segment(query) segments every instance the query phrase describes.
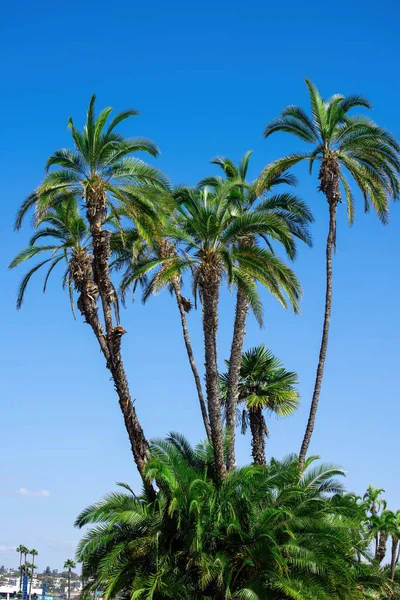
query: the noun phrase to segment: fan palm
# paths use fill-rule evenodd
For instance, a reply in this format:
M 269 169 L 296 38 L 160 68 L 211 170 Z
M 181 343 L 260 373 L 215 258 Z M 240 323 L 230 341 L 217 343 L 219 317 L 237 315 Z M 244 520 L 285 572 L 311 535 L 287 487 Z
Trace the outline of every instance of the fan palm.
M 72 569 L 76 568 L 76 563 L 71 559 L 69 559 L 64 562 L 64 568 L 68 570 L 68 600 L 70 600 L 71 596 L 71 575 Z
M 286 371 L 279 360 L 262 344 L 259 346 L 251 349 L 242 355 L 238 389 L 239 403 L 243 402 L 245 406 L 241 416 L 242 426 L 242 433 L 245 433 L 249 423 L 252 437 L 252 455 L 254 464 L 265 465 L 265 436 L 269 434 L 263 414 L 264 409 L 273 414 L 284 417 L 290 416 L 297 408 L 299 400 L 298 393 L 295 388 L 297 381 L 297 373 Z M 229 370 L 220 377 L 222 396 L 225 404 L 228 393 Z M 230 361 L 226 361 L 228 368 Z
M 167 441 L 159 440 L 151 444 L 151 458 L 146 468 L 148 476 L 164 483 L 155 500 L 136 496 L 128 486 L 129 493 L 114 493 L 83 511 L 76 521 L 78 527 L 91 526 L 79 544 L 77 553 L 85 580 L 91 580 L 90 588 L 103 585 L 105 600 L 117 597 L 159 600 L 168 598 L 221 600 L 225 598 L 247 599 L 309 600 L 313 598 L 364 598 L 370 593 L 380 591 L 383 581 L 379 568 L 366 562 L 358 564 L 355 558 L 358 526 L 365 513 L 342 491 L 338 478 L 342 470 L 327 465 L 313 466 L 314 458 L 307 459 L 305 471 L 300 476 L 297 458 L 293 456 L 281 462 L 272 460 L 268 467 L 253 466 L 230 470 L 222 483 L 217 476 L 212 448 L 206 443 L 193 449 L 181 435 L 171 434 Z
M 268 248 L 272 250 L 271 242 L 276 241 L 280 242 L 291 259 L 295 259 L 296 251 L 295 239 L 299 239 L 311 246 L 311 238 L 307 227 L 313 220 L 312 214 L 308 207 L 298 196 L 288 192 L 275 192 L 275 188 L 281 184 L 296 185 L 297 181 L 295 177 L 288 173 L 280 173 L 270 178 L 268 185 L 264 187 L 262 194 L 258 194 L 256 182 L 247 182 L 248 169 L 252 152 L 248 151 L 237 166 L 230 158 L 220 157 L 214 159 L 210 162 L 219 166 L 224 172 L 226 179 L 239 183 L 232 191 L 232 200 L 236 208 L 243 213 L 259 212 L 276 217 L 267 235 L 264 231 L 261 235 L 251 235 L 238 241 L 239 246 L 245 248 L 253 245 L 259 241 L 266 244 Z M 247 316 L 249 309 L 248 297 L 239 288 L 237 292 L 234 326 L 231 346 L 227 387 L 226 412 L 226 427 L 230 437 L 227 469 L 233 468 L 235 461 L 235 420 L 238 397 L 239 376 Z M 202 185 L 207 185 L 215 189 L 224 184 L 224 177 L 211 177 L 202 181 Z
M 137 227 L 144 231 L 149 223 L 159 218 L 162 210 L 160 198 L 168 185 L 166 178 L 158 170 L 131 156 L 140 150 L 156 157 L 159 151 L 154 143 L 143 138 L 126 139 L 114 130 L 124 120 L 138 114 L 136 110 L 127 110 L 120 113 L 108 122 L 112 109 L 108 107 L 95 117 L 95 95 L 90 100 L 84 132 L 78 131 L 70 117 L 69 124 L 75 149 L 63 149 L 53 152 L 46 164 L 47 175 L 37 189 L 23 203 L 16 217 L 16 228 L 20 227 L 23 219 L 30 209 L 35 208 L 36 225 L 48 210 L 62 201 L 83 198 L 91 238 L 92 256 L 76 266 L 81 280 L 78 289 L 81 295 L 79 307 L 86 321 L 92 326 L 113 379 L 137 467 L 142 475 L 148 450 L 148 445 L 133 405 L 121 355 L 121 339 L 125 332 L 119 322 L 118 309 L 113 316 L 113 307 L 117 310 L 117 298 L 109 274 L 110 240 L 111 231 L 105 226 L 108 215 L 115 214 L 115 208 L 129 202 L 129 209 L 133 213 Z M 101 304 L 104 326 L 99 332 L 93 324 L 98 298 Z M 90 299 L 85 293 L 89 285 L 91 289 Z
M 203 332 L 204 336 L 207 406 L 217 471 L 221 480 L 225 475 L 225 467 L 218 374 L 217 339 L 220 284 L 225 276 L 230 286 L 234 285 L 243 291 L 258 319 L 262 320 L 262 311 L 255 280 L 261 282 L 285 307 L 287 303 L 285 294 L 293 307 L 297 308 L 300 295 L 300 286 L 292 270 L 270 251 L 255 245 L 248 248 L 238 247 L 238 240 L 249 235 L 269 233 L 276 220 L 274 216 L 262 213 L 244 214 L 232 207 L 231 192 L 238 183 L 227 181 L 214 192 L 208 190 L 183 188 L 176 194 L 180 204 L 180 214 L 176 224 L 169 224 L 165 231 L 165 237 L 177 245 L 177 253 L 167 258 L 138 263 L 132 276 L 139 278 L 156 269 L 148 284 L 149 294 L 167 285 L 176 277 L 181 278 L 187 270 L 192 274 L 194 297 L 200 294 L 203 311 Z
M 390 196 L 397 200 L 400 193 L 399 175 L 400 171 L 399 144 L 389 132 L 379 127 L 371 120 L 364 116 L 348 114 L 352 108 L 359 107 L 371 108 L 369 101 L 358 95 L 348 96 L 337 94 L 325 101 L 311 82 L 306 80 L 311 106 L 311 117 L 299 106 L 289 106 L 264 129 L 265 138 L 276 132 L 287 132 L 314 146 L 312 152 L 292 154 L 276 161 L 267 167 L 259 178 L 258 189 L 262 190 L 267 186 L 270 178 L 302 161 L 308 161 L 311 173 L 315 160 L 320 163 L 319 176 L 319 190 L 325 195 L 329 210 L 329 230 L 326 245 L 326 288 L 324 322 L 317 370 L 309 417 L 299 456 L 300 467 L 303 463 L 311 440 L 321 389 L 328 342 L 332 300 L 332 253 L 336 248 L 336 225 L 338 204 L 342 201 L 342 194 L 346 199 L 349 224 L 353 224 L 354 206 L 352 189 L 348 179 L 349 174 L 363 196 L 365 212 L 372 206 L 383 223 L 388 221 Z

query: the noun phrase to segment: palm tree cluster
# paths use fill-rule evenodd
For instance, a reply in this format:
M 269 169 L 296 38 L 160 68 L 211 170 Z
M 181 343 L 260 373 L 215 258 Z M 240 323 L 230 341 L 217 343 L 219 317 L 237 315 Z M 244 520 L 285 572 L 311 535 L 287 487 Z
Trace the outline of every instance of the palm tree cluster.
M 34 232 L 29 243 L 10 263 L 12 269 L 32 259 L 39 259 L 21 280 L 16 304 L 20 309 L 33 274 L 45 268 L 43 292 L 56 267 L 63 266 L 62 284 L 68 291 L 73 315 L 76 307 L 95 336 L 113 382 L 134 458 L 145 488 L 141 496 L 114 495 L 82 514 L 77 524 L 99 523 L 86 537 L 78 553 L 90 585 L 103 585 L 108 597 L 129 593 L 132 598 L 255 598 L 370 597 L 382 591 L 383 581 L 378 558 L 386 552 L 384 526 L 378 535 L 374 560 L 368 556 L 368 532 L 378 530 L 374 522 L 387 516 L 373 514 L 367 529 L 364 505 L 342 493 L 333 480 L 338 470 L 307 471 L 312 461 L 307 455 L 315 423 L 327 351 L 332 303 L 332 265 L 336 244 L 337 210 L 345 198 L 350 225 L 354 218 L 354 188 L 360 191 L 366 212 L 372 206 L 383 223 L 388 221 L 390 200 L 399 198 L 400 147 L 392 135 L 364 115 L 353 114 L 352 108 L 370 109 L 370 103 L 360 96 L 335 95 L 325 101 L 307 79 L 312 115 L 297 106 L 289 106 L 265 128 L 265 138 L 276 132 L 288 132 L 313 146 L 311 151 L 292 154 L 270 163 L 254 181 L 247 177 L 252 153 L 247 151 L 238 164 L 223 156 L 211 160 L 221 174 L 204 178 L 195 186 L 173 186 L 162 172 L 135 156 L 139 152 L 155 157 L 160 153 L 154 142 L 143 138 L 125 139 L 116 128 L 138 112 L 126 109 L 112 118 L 110 107 L 95 115 L 95 95 L 91 98 L 83 131 L 68 119 L 74 148 L 55 151 L 47 161 L 45 179 L 21 205 L 14 224 L 19 230 L 27 214 L 32 211 Z M 275 298 L 284 308 L 299 313 L 302 289 L 291 264 L 301 243 L 311 246 L 312 211 L 293 190 L 299 181 L 289 170 L 301 161 L 319 164 L 319 188 L 328 203 L 329 223 L 326 250 L 325 312 L 319 358 L 309 417 L 298 457 L 281 463 L 266 459 L 267 416 L 287 417 L 298 407 L 297 373 L 287 370 L 265 345 L 245 350 L 245 330 L 250 310 L 263 326 L 262 289 Z M 141 288 L 143 303 L 165 288 L 173 295 L 178 309 L 182 332 L 208 442 L 195 450 L 176 434 L 165 442 L 149 443 L 139 419 L 123 362 L 122 339 L 126 332 L 120 319 L 120 304 Z M 221 373 L 218 340 L 221 288 L 226 284 L 235 295 L 232 340 L 225 373 Z M 204 386 L 190 338 L 189 313 L 200 305 L 204 347 Z M 253 466 L 241 469 L 236 468 L 235 425 L 251 429 Z M 183 296 L 184 284 L 190 284 L 190 297 Z
M 212 449 L 208 442 L 193 449 L 181 435 L 171 434 L 166 441 L 158 440 L 151 444 L 151 458 L 147 466 L 147 476 L 159 480 L 161 488 L 155 500 L 145 494 L 138 497 L 124 484 L 129 493 L 112 493 L 80 514 L 75 522 L 78 527 L 91 526 L 80 542 L 76 555 L 82 564 L 87 591 L 101 586 L 105 598 L 120 597 L 163 599 L 226 599 L 353 598 L 382 597 L 393 588 L 369 553 L 360 525 L 366 518 L 365 508 L 344 492 L 339 479 L 344 473 L 331 465 L 314 465 L 315 457 L 307 458 L 303 471 L 299 472 L 297 456 L 291 456 L 281 462 L 272 459 L 268 467 L 253 465 L 229 471 L 221 486 Z
M 33 575 L 36 568 L 37 570 L 37 565 L 34 564 L 35 557 L 38 556 L 38 551 L 34 549 L 29 550 L 25 545 L 21 544 L 16 548 L 17 554 L 18 552 L 20 557 L 19 568 L 20 575 L 19 584 L 19 592 L 23 591 L 22 590 L 22 581 L 24 576 L 29 577 L 29 597 L 31 597 L 31 593 L 33 581 Z M 32 562 L 28 562 L 27 557 L 28 559 L 29 554 L 32 558 Z M 24 562 L 22 562 L 22 558 L 24 555 Z

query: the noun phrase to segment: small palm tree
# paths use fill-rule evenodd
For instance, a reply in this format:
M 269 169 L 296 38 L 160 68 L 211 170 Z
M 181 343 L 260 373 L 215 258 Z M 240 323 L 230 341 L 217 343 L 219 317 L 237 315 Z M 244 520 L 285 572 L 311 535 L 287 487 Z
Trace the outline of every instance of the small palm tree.
M 69 559 L 64 562 L 64 568 L 68 570 L 68 600 L 70 600 L 71 596 L 71 577 L 72 569 L 76 568 L 76 563 L 71 559 Z
M 380 497 L 382 493 L 385 493 L 385 490 L 382 488 L 374 488 L 371 483 L 363 497 L 363 500 L 367 502 L 371 515 L 376 515 L 383 506 L 384 510 L 386 507 L 386 500 Z
M 325 312 L 319 358 L 309 417 L 299 456 L 299 462 L 302 467 L 309 446 L 314 427 L 324 370 L 328 341 L 332 302 L 332 253 L 336 248 L 336 230 L 337 208 L 344 194 L 346 199 L 349 224 L 353 224 L 354 214 L 354 204 L 352 191 L 347 174 L 350 175 L 363 196 L 365 212 L 372 205 L 381 221 L 386 224 L 388 220 L 390 196 L 397 200 L 400 194 L 399 174 L 400 170 L 399 145 L 392 135 L 365 116 L 350 115 L 349 111 L 355 107 L 371 108 L 369 101 L 357 95 L 347 97 L 337 94 L 325 101 L 311 82 L 306 80 L 311 106 L 311 117 L 299 106 L 289 106 L 265 128 L 264 134 L 266 138 L 276 132 L 287 132 L 314 146 L 310 153 L 295 153 L 276 161 L 267 167 L 259 178 L 258 188 L 260 192 L 268 184 L 270 178 L 302 161 L 308 161 L 311 173 L 315 160 L 320 163 L 319 176 L 319 190 L 325 195 L 329 210 L 329 230 L 326 245 L 326 279 Z
M 254 234 L 238 240 L 239 246 L 244 249 L 259 243 L 264 244 L 271 250 L 273 241 L 282 244 L 289 258 L 293 260 L 296 255 L 296 238 L 311 246 L 311 237 L 308 230 L 308 226 L 313 220 L 312 214 L 308 207 L 299 197 L 292 193 L 275 191 L 279 185 L 297 185 L 296 177 L 288 173 L 279 173 L 271 177 L 269 183 L 265 185 L 261 194 L 258 193 L 257 182 L 247 182 L 249 164 L 252 152 L 248 151 L 237 166 L 230 158 L 220 157 L 214 159 L 210 162 L 217 165 L 223 170 L 226 179 L 237 183 L 231 193 L 233 203 L 236 209 L 243 213 L 262 213 L 268 217 L 272 217 L 270 229 L 268 234 L 264 231 L 260 235 Z M 235 420 L 238 397 L 239 376 L 247 316 L 249 311 L 249 303 L 247 297 L 239 287 L 237 292 L 234 325 L 229 362 L 229 369 L 227 386 L 226 413 L 226 427 L 229 434 L 229 447 L 227 463 L 227 468 L 232 469 L 235 464 Z M 221 177 L 210 177 L 201 182 L 203 186 L 210 186 L 215 189 L 224 184 L 225 179 Z
M 238 391 L 239 402 L 244 403 L 245 407 L 241 415 L 242 433 L 245 433 L 249 424 L 252 436 L 252 449 L 253 463 L 259 465 L 266 464 L 265 453 L 265 437 L 269 434 L 263 413 L 263 409 L 282 417 L 290 416 L 297 408 L 299 403 L 299 395 L 295 388 L 298 379 L 297 373 L 286 371 L 279 360 L 262 344 L 242 354 Z M 220 376 L 221 391 L 224 402 L 227 395 L 229 380 L 229 371 Z M 226 362 L 229 367 L 229 361 Z
M 30 582 L 29 593 L 29 597 L 31 597 L 31 592 L 33 580 L 33 577 L 34 571 L 37 567 L 34 563 L 35 556 L 38 556 L 38 551 L 35 549 L 31 549 L 29 552 L 32 558 L 32 563 L 30 563 Z
M 19 568 L 20 574 L 19 591 L 23 590 L 22 589 L 22 557 L 24 553 L 26 556 L 26 552 L 27 548 L 24 545 L 20 544 L 16 549 L 20 556 Z
M 238 213 L 232 205 L 231 192 L 236 183 L 228 181 L 213 192 L 208 190 L 183 188 L 177 193 L 180 204 L 180 214 L 177 225 L 170 223 L 164 234 L 177 245 L 177 253 L 171 257 L 138 263 L 133 274 L 137 279 L 156 269 L 148 285 L 149 292 L 156 291 L 170 284 L 171 280 L 189 271 L 192 276 L 194 296 L 200 295 L 203 311 L 203 326 L 208 414 L 218 476 L 223 479 L 225 475 L 225 463 L 220 401 L 217 348 L 218 307 L 221 282 L 225 276 L 229 285 L 239 287 L 247 297 L 250 305 L 258 318 L 262 320 L 262 311 L 255 280 L 264 285 L 285 307 L 287 303 L 285 294 L 293 307 L 297 308 L 301 292 L 299 284 L 292 270 L 270 251 L 256 245 L 244 249 L 238 246 L 239 239 L 250 235 L 268 233 L 274 220 L 271 215 Z
M 116 293 L 110 277 L 109 268 L 111 231 L 107 228 L 107 220 L 110 215 L 116 215 L 118 207 L 128 202 L 137 226 L 145 230 L 149 222 L 157 219 L 161 213 L 160 192 L 168 188 L 168 182 L 161 172 L 131 155 L 141 150 L 153 156 L 158 156 L 158 149 L 154 143 L 143 138 L 125 139 L 114 130 L 124 120 L 139 113 L 135 110 L 122 111 L 108 122 L 112 109 L 108 107 L 95 117 L 95 96 L 91 97 L 83 133 L 77 129 L 70 117 L 69 124 L 75 150 L 63 149 L 53 152 L 46 164 L 47 175 L 37 189 L 23 203 L 16 217 L 16 228 L 20 227 L 23 219 L 30 209 L 35 208 L 36 225 L 50 209 L 56 207 L 60 202 L 83 199 L 86 210 L 86 217 L 91 238 L 92 253 L 89 257 L 84 255 L 76 266 L 76 286 L 81 296 L 77 304 L 87 323 L 91 325 L 112 376 L 137 467 L 142 476 L 148 452 L 148 444 L 133 405 L 121 355 L 121 339 L 125 332 L 119 321 Z M 101 304 L 105 332 L 96 317 L 98 309 L 98 299 Z

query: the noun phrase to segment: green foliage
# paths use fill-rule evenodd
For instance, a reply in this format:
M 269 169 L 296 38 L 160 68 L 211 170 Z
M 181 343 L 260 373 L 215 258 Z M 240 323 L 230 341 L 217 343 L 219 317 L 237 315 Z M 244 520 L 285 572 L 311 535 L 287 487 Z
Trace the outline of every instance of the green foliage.
M 44 254 L 47 258 L 41 261 L 31 268 L 21 281 L 18 292 L 17 309 L 21 308 L 25 295 L 26 290 L 32 276 L 46 264 L 47 268 L 42 292 L 46 291 L 48 280 L 54 269 L 60 263 L 64 263 L 65 267 L 63 279 L 63 286 L 68 286 L 72 312 L 74 308 L 72 297 L 73 291 L 72 276 L 69 267 L 72 256 L 79 248 L 88 246 L 89 242 L 88 231 L 84 219 L 81 215 L 76 199 L 72 197 L 68 201 L 62 200 L 40 218 L 37 222 L 37 230 L 31 238 L 28 247 L 24 248 L 10 263 L 9 268 L 13 269 L 26 261 Z M 45 245 L 40 245 L 36 243 L 44 238 L 48 239 L 49 243 Z
M 192 290 L 196 300 L 201 288 L 207 278 L 206 271 L 211 268 L 220 280 L 224 275 L 229 286 L 240 287 L 245 293 L 257 318 L 262 322 L 262 309 L 254 279 L 264 285 L 285 308 L 289 302 L 296 311 L 301 293 L 300 286 L 292 270 L 284 264 L 282 260 L 271 251 L 256 245 L 251 248 L 240 248 L 237 242 L 245 236 L 262 234 L 267 236 L 277 227 L 278 219 L 275 215 L 261 212 L 257 213 L 240 213 L 233 204 L 231 194 L 238 184 L 236 181 L 227 181 L 214 192 L 208 189 L 179 188 L 174 195 L 180 206 L 173 221 L 171 219 L 166 225 L 164 235 L 176 248 L 176 252 L 167 257 L 145 256 L 136 261 L 129 272 L 129 276 L 124 278 L 124 287 L 128 286 L 131 282 L 146 279 L 145 297 L 152 293 L 156 293 L 168 285 L 174 277 L 182 278 L 186 272 L 192 273 Z
M 354 203 L 351 188 L 346 173 L 350 175 L 363 196 L 365 212 L 370 209 L 371 203 L 382 223 L 388 222 L 390 196 L 396 200 L 400 195 L 399 175 L 400 171 L 400 146 L 394 137 L 386 130 L 378 126 L 368 117 L 361 115 L 350 115 L 349 110 L 359 107 L 371 108 L 369 101 L 357 95 L 347 97 L 337 94 L 325 101 L 320 95 L 317 89 L 310 81 L 306 79 L 311 107 L 311 118 L 304 110 L 297 106 L 289 106 L 284 109 L 279 117 L 270 122 L 264 130 L 265 138 L 276 132 L 290 133 L 304 142 L 312 144 L 314 148 L 311 152 L 291 154 L 274 162 L 266 168 L 260 177 L 257 186 L 259 192 L 268 187 L 270 180 L 300 162 L 306 160 L 311 173 L 315 161 L 334 160 L 340 167 L 340 180 L 344 196 L 347 202 L 349 223 L 353 224 L 354 214 Z
M 79 545 L 77 557 L 83 564 L 83 575 L 90 589 L 102 584 L 107 599 L 117 596 L 161 600 L 168 598 L 244 598 L 259 599 L 364 598 L 370 595 L 376 597 L 382 591 L 384 579 L 378 567 L 365 561 L 358 563 L 357 554 L 362 546 L 359 526 L 366 512 L 344 492 L 338 478 L 344 473 L 336 467 L 327 465 L 313 466 L 315 458 L 307 459 L 307 470 L 300 476 L 296 456 L 289 457 L 281 462 L 272 460 L 268 467 L 246 467 L 228 472 L 225 481 L 215 484 L 212 450 L 206 443 L 193 449 L 182 436 L 172 433 L 168 439 L 153 442 L 146 476 L 160 482 L 160 490 L 155 500 L 123 493 L 111 493 L 104 500 L 83 511 L 76 521 L 77 527 L 90 526 Z
M 298 378 L 297 373 L 288 371 L 284 368 L 282 363 L 262 344 L 243 353 L 239 381 L 239 401 L 245 404 L 247 410 L 242 411 L 240 418 L 242 426 L 242 433 L 246 432 L 248 424 L 248 411 L 252 408 L 260 408 L 265 409 L 270 413 L 282 417 L 290 416 L 298 407 L 299 401 L 299 395 L 295 388 Z M 220 375 L 221 397 L 225 401 L 227 391 L 228 371 Z M 230 361 L 225 361 L 228 368 Z

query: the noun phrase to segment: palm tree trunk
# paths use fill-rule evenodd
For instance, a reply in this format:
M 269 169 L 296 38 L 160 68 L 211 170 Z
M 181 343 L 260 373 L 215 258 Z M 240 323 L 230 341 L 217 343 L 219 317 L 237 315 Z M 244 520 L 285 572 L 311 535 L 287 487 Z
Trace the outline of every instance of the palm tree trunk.
M 69 568 L 68 573 L 68 600 L 70 600 L 71 594 L 71 568 Z
M 31 598 L 31 594 L 33 579 L 33 567 L 30 574 L 29 594 L 29 598 Z
M 224 455 L 224 445 L 221 416 L 221 411 L 219 387 L 219 379 L 217 355 L 218 306 L 220 278 L 213 265 L 210 265 L 203 277 L 202 291 L 203 311 L 203 325 L 205 352 L 206 389 L 207 393 L 208 411 L 217 478 L 220 480 L 224 479 L 226 474 Z
M 125 331 L 119 323 L 117 300 L 114 287 L 111 281 L 109 272 L 110 246 L 110 231 L 103 230 L 106 214 L 106 196 L 102 187 L 91 184 L 86 193 L 87 214 L 93 245 L 92 275 L 86 274 L 82 286 L 81 296 L 78 302 L 78 306 L 92 327 L 106 360 L 106 365 L 110 372 L 118 395 L 120 408 L 123 414 L 125 426 L 128 433 L 132 451 L 137 467 L 150 493 L 154 495 L 154 488 L 144 480 L 144 472 L 149 452 L 149 447 L 135 410 L 132 400 L 121 354 L 121 339 Z M 97 296 L 100 296 L 105 327 L 105 334 L 97 315 Z M 117 325 L 113 326 L 113 318 L 112 309 L 114 305 Z M 93 300 L 88 304 L 91 294 Z
M 265 452 L 265 427 L 261 407 L 253 407 L 249 409 L 249 419 L 252 438 L 252 448 L 253 464 L 258 465 L 266 465 Z
M 22 552 L 20 552 L 20 562 L 19 566 L 20 574 L 19 591 L 23 590 L 22 589 Z
M 299 455 L 299 467 L 302 471 L 314 428 L 322 382 L 328 344 L 332 302 L 332 252 L 335 247 L 336 241 L 336 224 L 337 200 L 335 196 L 331 202 L 328 197 L 329 207 L 329 229 L 326 246 L 326 283 L 325 308 L 323 330 L 315 382 L 309 416 Z
M 233 469 L 236 463 L 235 456 L 235 430 L 236 414 L 239 390 L 239 381 L 246 321 L 249 308 L 249 301 L 242 291 L 238 289 L 237 296 L 234 326 L 229 363 L 226 410 L 226 428 L 228 436 L 228 445 L 227 468 L 229 470 Z
M 212 442 L 211 430 L 208 417 L 207 410 L 200 379 L 195 360 L 190 340 L 186 317 L 186 313 L 182 297 L 179 283 L 177 281 L 173 281 L 172 283 L 180 315 L 183 335 L 188 358 L 194 378 L 199 401 L 202 416 L 208 440 Z
M 379 536 L 379 541 L 377 550 L 375 556 L 376 561 L 377 560 L 378 564 L 380 564 L 384 558 L 386 554 L 386 548 L 387 536 L 386 532 L 382 531 Z
M 398 538 L 394 536 L 395 537 L 392 536 L 391 560 L 391 580 L 394 581 L 397 562 L 397 550 L 399 543 L 399 542 Z

